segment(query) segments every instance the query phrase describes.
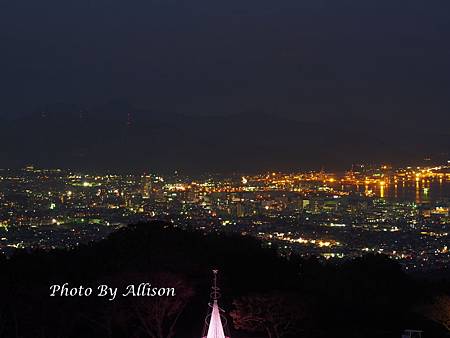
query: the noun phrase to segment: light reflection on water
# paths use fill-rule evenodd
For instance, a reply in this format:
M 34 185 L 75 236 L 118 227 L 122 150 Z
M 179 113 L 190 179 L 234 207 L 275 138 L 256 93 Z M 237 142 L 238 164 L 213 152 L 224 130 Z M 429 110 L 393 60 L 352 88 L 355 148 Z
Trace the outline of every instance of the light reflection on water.
M 420 203 L 431 203 L 448 199 L 450 199 L 450 181 L 434 180 L 416 180 L 414 181 L 409 181 L 387 182 L 383 185 L 379 184 L 351 185 L 337 185 L 333 188 L 345 191 L 350 191 L 363 193 L 367 195 L 373 194 L 374 196 L 394 201 L 406 201 Z

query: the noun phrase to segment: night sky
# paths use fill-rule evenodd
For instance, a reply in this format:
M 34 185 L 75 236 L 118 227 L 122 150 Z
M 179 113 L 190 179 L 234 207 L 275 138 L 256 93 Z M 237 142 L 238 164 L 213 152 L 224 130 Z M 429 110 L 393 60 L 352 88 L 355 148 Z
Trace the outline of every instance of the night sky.
M 221 128 L 214 119 L 239 115 L 249 129 L 260 114 L 269 125 L 289 123 L 291 119 L 301 124 L 291 132 L 300 134 L 313 123 L 320 131 L 320 124 L 345 126 L 345 134 L 357 132 L 343 143 L 353 143 L 355 137 L 380 134 L 380 129 L 391 129 L 389 140 L 369 142 L 379 157 L 396 158 L 411 146 L 420 148 L 417 158 L 433 151 L 447 151 L 450 116 L 450 2 L 443 0 L 418 1 L 304 0 L 288 1 L 248 0 L 209 1 L 203 0 L 180 1 L 56 0 L 0 1 L 0 117 L 7 118 L 9 132 L 37 124 L 30 115 L 47 110 L 60 114 L 57 121 L 70 135 L 73 116 L 63 114 L 79 112 L 104 113 L 97 119 L 125 119 L 128 112 L 146 115 L 149 124 L 155 126 L 155 119 L 164 126 L 179 123 L 179 114 L 201 120 L 191 132 L 202 133 L 198 126 L 205 122 L 208 127 Z M 8 135 L 3 150 L 9 159 L 2 159 L 0 165 L 20 165 L 30 161 L 48 165 L 85 165 L 95 162 L 101 167 L 114 164 L 96 159 L 99 149 L 112 146 L 104 144 L 93 149 L 89 143 L 70 142 L 68 154 L 52 148 L 46 143 L 40 144 L 47 152 L 40 155 L 26 145 L 40 134 L 36 132 L 20 137 Z M 338 130 L 323 141 L 312 141 L 310 136 L 300 141 L 278 139 L 287 132 L 282 129 L 256 136 L 261 139 L 273 138 L 276 145 L 260 154 L 262 167 L 274 165 L 263 154 L 275 159 L 279 168 L 300 166 L 308 161 L 291 159 L 291 149 L 283 158 L 281 148 L 303 146 L 313 151 L 323 149 L 333 138 L 342 136 Z M 240 160 L 248 157 L 248 152 L 263 142 L 252 140 L 254 131 L 247 138 L 243 129 L 240 141 L 235 143 L 248 148 L 243 154 L 230 150 L 227 156 L 238 156 L 230 168 L 247 169 Z M 212 135 L 211 147 L 201 151 L 204 156 L 214 149 L 228 148 L 230 138 L 218 140 Z M 142 134 L 152 133 L 144 128 L 138 141 L 132 140 L 130 144 L 153 148 L 153 142 L 142 138 Z M 127 154 L 130 166 L 156 165 L 135 156 Z M 310 164 L 315 166 L 337 160 L 324 154 L 324 160 L 318 154 Z M 393 143 L 404 142 L 405 128 L 413 143 L 392 151 Z M 332 153 L 345 151 L 349 158 L 354 155 L 349 148 L 333 149 Z M 204 147 L 205 140 L 199 139 L 190 145 Z M 210 169 L 222 168 L 225 162 L 218 161 Z M 48 134 L 48 125 L 42 125 L 41 132 Z M 181 160 L 169 166 L 185 166 Z M 366 159 L 355 151 L 355 159 Z M 29 157 L 28 150 L 37 157 Z

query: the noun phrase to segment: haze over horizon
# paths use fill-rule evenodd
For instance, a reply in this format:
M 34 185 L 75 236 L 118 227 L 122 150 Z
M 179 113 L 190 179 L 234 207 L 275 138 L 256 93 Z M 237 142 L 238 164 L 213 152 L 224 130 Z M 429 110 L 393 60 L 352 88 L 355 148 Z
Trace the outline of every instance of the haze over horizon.
M 341 170 L 350 168 L 353 163 L 390 163 L 394 165 L 414 165 L 423 163 L 424 157 L 430 157 L 434 160 L 447 160 L 450 139 L 446 133 L 431 133 L 419 127 L 407 126 L 403 128 L 380 121 L 368 124 L 363 120 L 346 121 L 336 120 L 301 122 L 274 115 L 257 113 L 207 116 L 167 115 L 154 115 L 134 113 L 118 113 L 105 115 L 85 112 L 68 114 L 46 112 L 33 114 L 19 119 L 4 120 L 0 127 L 0 167 L 18 167 L 33 163 L 37 166 L 94 170 L 151 170 L 165 173 L 175 170 L 191 173 L 217 172 L 319 169 Z
M 158 1 L 80 0 L 71 4 L 52 0 L 24 0 L 0 3 L 0 116 L 1 166 L 15 166 L 33 162 L 47 166 L 98 168 L 109 167 L 136 167 L 185 168 L 192 171 L 213 170 L 252 170 L 258 168 L 338 167 L 361 161 L 410 163 L 428 156 L 447 156 L 450 148 L 450 44 L 450 2 L 438 0 L 426 1 L 302 1 L 286 0 L 278 4 L 265 0 L 229 1 L 215 4 L 204 0 L 180 1 Z

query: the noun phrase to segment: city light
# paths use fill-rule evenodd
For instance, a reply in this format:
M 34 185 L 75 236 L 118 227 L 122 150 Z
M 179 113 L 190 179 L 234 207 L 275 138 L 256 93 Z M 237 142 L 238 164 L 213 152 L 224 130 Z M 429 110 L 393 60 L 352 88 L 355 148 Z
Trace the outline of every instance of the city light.
M 13 246 L 50 248 L 57 247 L 72 247 L 89 240 L 102 238 L 119 228 L 131 223 L 164 220 L 175 226 L 194 228 L 206 233 L 231 232 L 259 238 L 265 245 L 278 248 L 280 254 L 318 255 L 326 259 L 350 259 L 358 256 L 368 248 L 373 252 L 387 252 L 413 270 L 425 261 L 429 267 L 450 262 L 448 251 L 445 247 L 449 232 L 447 227 L 450 222 L 450 207 L 448 199 L 438 198 L 450 184 L 449 165 L 395 168 L 385 165 L 380 167 L 365 165 L 343 173 L 315 171 L 285 173 L 274 171 L 250 175 L 219 175 L 188 178 L 178 172 L 175 176 L 155 174 L 93 174 L 31 167 L 25 170 L 6 170 L 1 173 L 0 181 L 7 187 L 21 193 L 13 195 L 0 188 L 0 237 L 7 239 L 0 241 L 0 251 L 6 251 Z M 420 245 L 414 253 L 410 248 L 410 242 L 419 240 Z

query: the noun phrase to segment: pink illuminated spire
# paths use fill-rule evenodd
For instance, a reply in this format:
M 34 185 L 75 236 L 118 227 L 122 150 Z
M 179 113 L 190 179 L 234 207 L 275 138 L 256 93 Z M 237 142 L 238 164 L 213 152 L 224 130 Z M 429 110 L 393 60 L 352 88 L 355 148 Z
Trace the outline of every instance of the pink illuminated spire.
M 217 300 L 214 300 L 213 307 L 209 324 L 207 338 L 225 338 L 224 330 L 222 324 L 219 307 L 218 306 Z
M 222 322 L 222 317 L 220 312 L 223 311 L 219 307 L 218 303 L 218 299 L 220 296 L 219 289 L 217 286 L 217 276 L 218 270 L 213 270 L 214 276 L 214 284 L 212 290 L 211 296 L 213 303 L 209 304 L 212 308 L 211 314 L 207 317 L 206 322 L 207 328 L 207 336 L 203 335 L 203 338 L 229 338 L 225 333 L 224 326 Z

